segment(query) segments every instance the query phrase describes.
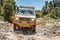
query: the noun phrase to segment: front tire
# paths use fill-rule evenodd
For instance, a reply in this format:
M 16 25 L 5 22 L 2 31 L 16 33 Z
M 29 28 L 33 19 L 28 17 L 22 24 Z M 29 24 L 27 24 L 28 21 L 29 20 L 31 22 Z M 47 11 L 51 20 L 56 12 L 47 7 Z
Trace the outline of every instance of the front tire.
M 36 26 L 34 24 L 34 28 L 33 26 L 32 30 L 34 34 L 36 31 Z
M 14 24 L 14 32 L 16 29 L 16 24 Z
M 18 27 L 15 23 L 14 26 L 14 31 L 18 30 Z

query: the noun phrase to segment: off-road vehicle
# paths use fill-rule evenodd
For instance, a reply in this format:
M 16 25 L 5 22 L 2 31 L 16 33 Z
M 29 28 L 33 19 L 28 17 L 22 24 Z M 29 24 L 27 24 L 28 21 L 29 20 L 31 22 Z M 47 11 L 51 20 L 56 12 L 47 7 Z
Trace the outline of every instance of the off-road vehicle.
M 20 6 L 19 8 L 19 12 L 16 14 L 15 15 L 13 20 L 14 26 L 14 30 L 19 29 L 24 29 L 29 30 L 33 32 L 35 32 L 36 24 L 36 20 L 35 11 L 34 7 L 30 7 Z

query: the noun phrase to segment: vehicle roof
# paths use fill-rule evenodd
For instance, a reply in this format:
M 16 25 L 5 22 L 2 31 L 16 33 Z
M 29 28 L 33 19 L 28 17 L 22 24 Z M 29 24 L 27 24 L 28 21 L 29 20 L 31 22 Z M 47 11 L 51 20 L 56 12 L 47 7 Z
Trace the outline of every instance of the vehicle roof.
M 19 7 L 21 8 L 25 8 L 36 9 L 34 7 L 22 6 Z

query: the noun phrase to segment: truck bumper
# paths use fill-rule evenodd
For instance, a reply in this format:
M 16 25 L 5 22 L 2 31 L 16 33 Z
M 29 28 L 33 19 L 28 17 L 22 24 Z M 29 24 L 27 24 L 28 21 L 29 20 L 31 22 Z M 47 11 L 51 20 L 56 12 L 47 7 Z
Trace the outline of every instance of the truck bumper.
M 26 23 L 22 23 L 15 21 L 14 24 L 16 24 L 18 27 L 23 28 L 30 28 L 36 26 L 36 22 Z
M 22 27 L 23 28 L 27 27 L 30 28 L 36 25 L 36 19 L 33 21 L 26 23 L 19 21 L 21 20 L 16 20 L 16 18 L 14 18 L 13 23 L 17 25 L 17 26 L 21 28 Z

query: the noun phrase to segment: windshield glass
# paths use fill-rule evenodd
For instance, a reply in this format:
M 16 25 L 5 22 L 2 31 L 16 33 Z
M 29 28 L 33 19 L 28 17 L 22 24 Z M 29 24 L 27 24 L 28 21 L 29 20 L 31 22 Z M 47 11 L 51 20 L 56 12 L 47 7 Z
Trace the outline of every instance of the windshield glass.
M 34 15 L 33 11 L 29 10 L 20 10 L 20 13 L 25 14 L 27 14 Z

